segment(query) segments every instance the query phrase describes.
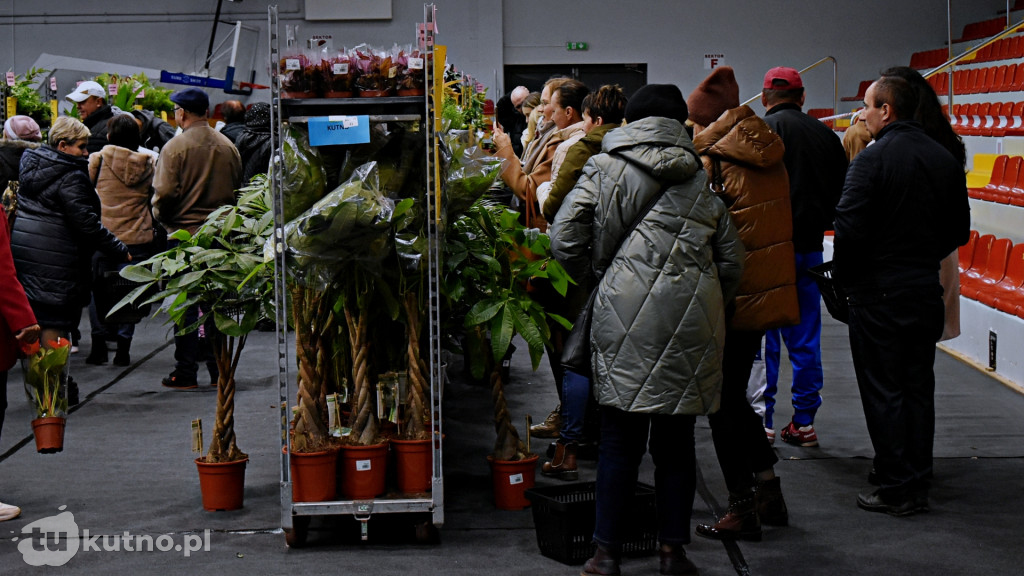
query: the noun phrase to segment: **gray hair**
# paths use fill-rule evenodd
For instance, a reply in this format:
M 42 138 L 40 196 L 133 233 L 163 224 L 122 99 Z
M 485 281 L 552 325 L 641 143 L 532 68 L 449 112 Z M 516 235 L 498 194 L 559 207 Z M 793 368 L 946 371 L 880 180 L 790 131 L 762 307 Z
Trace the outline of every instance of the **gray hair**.
M 67 116 L 59 116 L 53 123 L 52 127 L 50 128 L 48 140 L 50 145 L 56 147 L 62 141 L 70 143 L 83 141 L 87 141 L 91 134 L 90 130 L 80 121 L 74 118 Z

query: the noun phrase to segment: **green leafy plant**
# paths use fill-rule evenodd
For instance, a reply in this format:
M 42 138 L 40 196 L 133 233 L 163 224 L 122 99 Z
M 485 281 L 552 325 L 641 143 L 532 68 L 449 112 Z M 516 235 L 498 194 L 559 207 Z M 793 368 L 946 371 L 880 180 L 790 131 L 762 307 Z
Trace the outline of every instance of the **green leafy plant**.
M 273 257 L 265 257 L 265 247 L 273 234 L 273 217 L 268 179 L 259 174 L 248 187 L 241 189 L 237 205 L 224 206 L 211 213 L 193 236 L 183 229 L 173 233 L 169 238 L 178 241 L 177 245 L 139 264 L 126 267 L 121 273 L 122 277 L 142 283 L 111 310 L 113 311 L 143 296 L 154 283 L 166 282 L 165 288 L 149 298 L 146 302 L 160 302 L 171 299 L 165 310 L 177 326 L 179 334 L 197 330 L 202 320 L 186 325 L 186 310 L 197 304 L 213 319 L 217 329 L 213 348 L 219 370 L 216 418 L 206 463 L 237 461 L 247 457 L 237 448 L 234 428 L 235 374 L 247 337 L 261 318 L 273 318 Z
M 500 368 L 515 335 L 520 335 L 527 344 L 533 367 L 537 368 L 550 341 L 549 317 L 570 329 L 571 325 L 565 318 L 545 311 L 529 294 L 530 282 L 545 278 L 558 293 L 564 295 L 571 279 L 562 266 L 550 256 L 550 238 L 536 229 L 528 229 L 518 222 L 519 213 L 480 199 L 452 224 L 446 235 L 443 290 L 451 317 L 461 322 L 466 331 L 469 365 L 474 378 L 489 377 L 493 401 L 496 438 L 493 455 L 496 460 L 517 460 L 527 456 L 526 448 L 512 422 L 505 397 L 503 379 Z
M 66 415 L 68 407 L 67 396 L 63 388 L 71 343 L 68 339 L 58 338 L 41 346 L 36 342 L 27 359 L 26 382 L 32 389 L 38 418 L 51 417 L 62 417 Z
M 51 111 L 49 103 L 44 101 L 38 90 L 38 78 L 49 74 L 48 70 L 37 68 L 31 68 L 23 75 L 15 76 L 15 84 L 11 89 L 10 95 L 17 99 L 16 114 L 30 116 L 42 125 L 49 125 L 52 119 L 50 119 Z

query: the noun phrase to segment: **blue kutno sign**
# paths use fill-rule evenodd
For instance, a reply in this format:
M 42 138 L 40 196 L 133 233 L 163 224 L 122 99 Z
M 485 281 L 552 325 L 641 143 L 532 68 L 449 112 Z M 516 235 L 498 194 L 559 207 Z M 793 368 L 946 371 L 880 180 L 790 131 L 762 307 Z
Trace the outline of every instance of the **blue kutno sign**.
M 358 144 L 370 142 L 369 121 L 369 116 L 365 115 L 355 116 L 347 116 L 334 115 L 330 116 L 310 118 L 308 122 L 310 143 L 312 146 Z

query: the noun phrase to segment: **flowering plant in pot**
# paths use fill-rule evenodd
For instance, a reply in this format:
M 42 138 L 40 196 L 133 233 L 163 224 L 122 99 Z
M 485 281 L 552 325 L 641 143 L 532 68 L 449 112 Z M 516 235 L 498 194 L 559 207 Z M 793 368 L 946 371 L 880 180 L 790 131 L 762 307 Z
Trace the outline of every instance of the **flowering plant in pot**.
M 201 323 L 211 317 L 217 329 L 207 338 L 213 338 L 213 351 L 219 369 L 215 423 L 207 454 L 196 460 L 203 481 L 204 464 L 239 463 L 243 471 L 248 457 L 237 446 L 234 427 L 235 375 L 247 337 L 259 320 L 273 318 L 273 258 L 265 258 L 265 247 L 273 232 L 273 218 L 268 180 L 265 175 L 258 175 L 249 186 L 240 190 L 237 205 L 223 206 L 210 214 L 194 235 L 180 229 L 168 238 L 178 241 L 177 245 L 138 264 L 126 267 L 121 272 L 122 277 L 141 284 L 113 308 L 111 313 L 136 299 L 147 298 L 146 303 L 170 301 L 164 309 L 181 333 L 198 330 Z M 198 304 L 207 316 L 191 324 L 186 321 L 186 310 Z M 158 283 L 166 283 L 163 289 L 151 296 L 146 291 Z M 231 509 L 230 505 L 223 506 L 209 505 L 204 495 L 204 507 L 208 509 Z M 235 502 L 240 508 L 242 485 Z
M 68 369 L 68 361 L 71 343 L 67 338 L 59 337 L 41 344 L 37 341 L 25 348 L 25 381 L 31 391 L 36 411 L 36 419 L 32 420 L 33 432 L 36 438 L 37 450 L 43 454 L 62 451 L 65 422 L 68 409 L 67 387 Z
M 404 49 L 398 51 L 395 57 L 395 63 L 397 67 L 397 92 L 399 96 L 414 96 L 423 95 L 425 91 L 425 55 L 407 45 Z
M 304 51 L 295 50 L 281 57 L 279 67 L 281 78 L 281 86 L 282 96 L 286 98 L 311 98 L 316 97 L 316 79 L 319 74 L 319 60 L 315 64 Z
M 353 49 L 352 59 L 358 72 L 355 82 L 355 87 L 359 90 L 360 96 L 369 97 L 381 97 L 389 95 L 395 85 L 397 74 L 397 68 L 393 66 L 391 55 L 384 51 L 374 49 L 364 44 Z
M 356 72 L 355 68 L 352 64 L 349 54 L 342 49 L 331 55 L 322 52 L 320 64 L 320 77 L 323 95 L 328 98 L 347 98 L 353 96 L 354 84 Z

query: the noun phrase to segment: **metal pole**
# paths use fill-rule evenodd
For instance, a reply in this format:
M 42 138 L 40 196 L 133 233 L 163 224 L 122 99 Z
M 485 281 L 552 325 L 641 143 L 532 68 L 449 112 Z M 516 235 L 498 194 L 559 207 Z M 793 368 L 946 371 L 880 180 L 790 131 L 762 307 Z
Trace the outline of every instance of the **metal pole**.
M 223 0 L 218 0 L 209 43 L 208 51 L 205 62 L 204 69 L 208 73 L 214 48 L 215 37 L 220 17 Z
M 948 90 L 947 113 L 947 119 L 951 119 L 953 110 L 954 98 L 954 68 L 950 68 L 948 72 Z M 951 9 L 951 0 L 947 0 L 947 42 L 948 50 L 947 59 L 952 61 L 953 55 Z

